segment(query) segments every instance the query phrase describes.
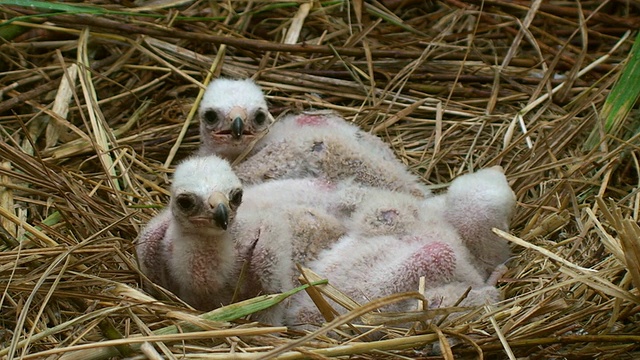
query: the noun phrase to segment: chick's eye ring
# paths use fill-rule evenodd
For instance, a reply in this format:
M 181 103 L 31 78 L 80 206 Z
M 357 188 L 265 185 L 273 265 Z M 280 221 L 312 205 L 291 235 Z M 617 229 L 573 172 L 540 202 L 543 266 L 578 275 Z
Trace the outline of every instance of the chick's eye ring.
M 255 115 L 254 120 L 257 125 L 262 125 L 266 122 L 267 116 L 263 111 L 258 111 Z
M 210 109 L 205 111 L 202 117 L 203 121 L 207 124 L 212 125 L 214 125 L 219 122 L 219 117 L 216 111 Z
M 187 211 L 191 210 L 196 207 L 196 203 L 194 197 L 190 194 L 180 194 L 176 199 L 176 203 L 182 210 Z
M 237 190 L 232 190 L 229 197 L 230 199 L 230 204 L 234 206 L 239 206 L 242 201 L 243 192 L 242 189 L 235 189 Z

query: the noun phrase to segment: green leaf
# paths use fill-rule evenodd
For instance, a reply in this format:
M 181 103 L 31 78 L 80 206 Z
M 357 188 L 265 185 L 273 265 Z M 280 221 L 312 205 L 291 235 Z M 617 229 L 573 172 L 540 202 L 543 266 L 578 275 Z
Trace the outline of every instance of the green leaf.
M 232 321 L 240 318 L 269 308 L 281 302 L 290 296 L 304 290 L 308 287 L 327 283 L 327 280 L 324 280 L 300 286 L 289 291 L 277 294 L 260 296 L 225 306 L 204 314 L 200 315 L 201 318 L 212 321 Z M 177 326 L 170 326 L 154 331 L 154 334 L 158 335 L 173 334 L 178 332 Z M 182 323 L 179 328 L 184 332 L 196 331 L 201 330 L 197 327 L 189 324 Z
M 624 130 L 626 122 L 630 128 L 634 128 L 637 134 L 637 124 L 633 124 L 638 120 L 632 121 L 627 117 L 640 96 L 640 33 L 638 33 L 627 59 L 621 74 L 619 78 L 606 99 L 600 114 L 601 119 L 605 119 L 603 128 L 605 135 L 611 135 L 618 138 L 627 139 L 633 135 L 632 133 L 624 134 Z M 601 141 L 600 134 L 600 126 L 595 127 L 586 142 L 584 147 L 587 151 L 593 149 Z
M 6 24 L 0 24 L 0 38 L 4 39 L 6 41 L 10 41 L 29 30 L 29 28 L 21 26 L 16 25 L 12 25 L 2 26 Z
M 97 7 L 85 6 L 78 6 L 61 3 L 42 1 L 16 0 L 0 0 L 0 5 L 10 5 L 26 7 L 43 10 L 55 11 L 59 12 L 82 13 L 102 13 L 105 11 L 102 9 Z

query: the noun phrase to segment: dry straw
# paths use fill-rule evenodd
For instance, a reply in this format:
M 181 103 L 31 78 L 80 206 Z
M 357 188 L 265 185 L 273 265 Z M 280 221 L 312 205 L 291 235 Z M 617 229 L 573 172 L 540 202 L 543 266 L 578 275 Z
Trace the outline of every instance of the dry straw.
M 49 356 L 70 359 L 142 358 L 281 359 L 348 357 L 369 358 L 640 358 L 640 271 L 638 97 L 640 47 L 636 39 L 640 21 L 640 7 L 629 1 L 361 1 L 160 1 L 138 8 L 135 2 L 66 2 L 0 1 L 0 287 L 0 357 L 32 359 Z M 510 233 L 499 233 L 513 244 L 514 255 L 499 285 L 507 300 L 477 308 L 428 309 L 402 314 L 379 314 L 375 309 L 388 302 L 414 297 L 416 293 L 400 294 L 368 304 L 356 304 L 328 284 L 308 292 L 317 299 L 328 295 L 351 311 L 336 317 L 327 302 L 317 301 L 329 323 L 309 334 L 247 322 L 247 314 L 282 300 L 286 294 L 263 297 L 206 314 L 196 313 L 167 291 L 154 298 L 140 290 L 143 277 L 137 269 L 132 244 L 142 226 L 164 205 L 172 166 L 199 146 L 193 110 L 209 77 L 253 77 L 264 88 L 274 114 L 311 108 L 330 109 L 388 141 L 402 161 L 434 188 L 444 187 L 454 176 L 492 165 L 503 165 L 519 203 Z M 393 327 L 406 320 L 414 324 L 410 329 Z M 304 269 L 306 281 L 316 281 L 316 275 Z

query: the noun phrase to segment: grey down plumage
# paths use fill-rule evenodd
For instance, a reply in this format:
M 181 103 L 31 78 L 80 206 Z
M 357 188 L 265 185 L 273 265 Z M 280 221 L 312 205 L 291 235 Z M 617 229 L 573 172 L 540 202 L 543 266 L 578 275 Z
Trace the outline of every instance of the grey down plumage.
M 348 189 L 339 198 L 352 204 L 353 211 L 347 223 L 348 234 L 318 255 L 317 259 L 307 264 L 312 270 L 327 277 L 333 285 L 357 301 L 363 302 L 399 292 L 417 291 L 420 277 L 426 277 L 425 290 L 423 294 L 431 307 L 450 306 L 457 302 L 466 290 L 472 288 L 461 305 L 477 305 L 499 300 L 499 293 L 495 286 L 498 279 L 506 269 L 503 264 L 509 257 L 510 251 L 507 242 L 493 234 L 491 227 L 508 230 L 509 221 L 515 206 L 515 197 L 499 166 L 460 176 L 454 180 L 446 193 L 423 200 L 381 189 L 359 187 Z M 322 321 L 308 297 L 297 297 L 288 312 L 287 324 L 297 324 Z M 416 305 L 405 301 L 391 310 L 408 311 Z
M 241 162 L 235 169 L 238 176 L 244 184 L 253 184 L 275 179 L 292 178 L 321 177 L 331 181 L 351 179 L 366 185 L 405 192 L 422 197 L 430 195 L 430 191 L 396 157 L 387 144 L 375 136 L 364 131 L 333 112 L 308 112 L 283 116 L 267 129 L 265 122 L 257 124 L 259 117 L 247 123 L 253 124 L 250 132 L 233 131 L 234 124 L 243 123 L 241 118 L 232 119 L 219 114 L 226 114 L 232 109 L 242 109 L 245 114 L 262 114 L 266 107 L 264 98 L 259 100 L 258 86 L 249 80 L 217 79 L 210 84 L 199 107 L 201 138 L 200 154 L 215 154 L 230 159 L 241 152 L 240 147 L 251 143 L 257 135 L 258 139 L 245 161 Z M 256 133 L 261 131 L 267 132 L 262 138 Z
M 136 243 L 140 267 L 150 280 L 168 289 L 192 306 L 200 310 L 210 310 L 230 303 L 235 289 L 239 289 L 238 299 L 244 299 L 264 293 L 272 293 L 290 289 L 295 286 L 295 264 L 309 262 L 322 250 L 328 247 L 345 233 L 344 225 L 327 211 L 331 188 L 326 182 L 316 179 L 292 179 L 255 185 L 244 188 L 226 160 L 210 155 L 189 158 L 177 167 L 173 177 L 169 207 L 156 216 L 144 229 Z M 244 265 L 248 271 L 240 284 L 240 272 Z
M 333 183 L 318 179 L 285 179 L 243 187 L 227 162 L 215 156 L 191 158 L 179 165 L 174 175 L 170 206 L 146 227 L 136 245 L 142 271 L 153 281 L 167 288 L 197 309 L 208 310 L 230 302 L 235 288 L 239 289 L 239 299 L 287 290 L 293 287 L 297 276 L 296 263 L 301 263 L 326 276 L 339 287 L 358 300 L 371 299 L 398 291 L 415 290 L 420 276 L 427 277 L 427 297 L 432 305 L 450 305 L 470 286 L 473 290 L 467 301 L 473 303 L 496 299 L 495 276 L 490 276 L 509 255 L 508 248 L 489 265 L 484 254 L 470 254 L 466 244 L 500 242 L 496 239 L 485 237 L 486 226 L 507 224 L 514 204 L 513 195 L 500 169 L 494 168 L 463 176 L 454 181 L 448 193 L 424 200 L 389 190 L 374 188 L 351 182 Z M 319 320 L 313 305 L 300 293 L 291 302 L 263 313 L 261 319 L 273 323 L 295 324 L 304 321 Z M 486 210 L 484 221 L 472 216 L 449 217 L 442 205 L 459 197 L 471 199 L 461 209 L 472 211 L 479 207 Z M 467 197 L 466 189 L 478 189 L 477 197 Z M 248 271 L 240 283 L 240 271 L 244 265 Z M 458 230 L 474 227 L 478 230 L 463 234 Z M 497 183 L 501 191 L 489 197 Z M 486 266 L 477 267 L 478 261 Z

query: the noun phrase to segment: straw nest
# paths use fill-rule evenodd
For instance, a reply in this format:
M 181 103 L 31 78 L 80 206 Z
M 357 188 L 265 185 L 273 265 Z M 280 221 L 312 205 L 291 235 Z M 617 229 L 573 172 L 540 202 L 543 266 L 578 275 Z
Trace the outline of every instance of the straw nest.
M 580 2 L 504 1 L 374 1 L 280 2 L 256 0 L 224 2 L 189 1 L 48 3 L 3 1 L 0 54 L 0 208 L 1 357 L 82 359 L 190 357 L 251 359 L 276 356 L 287 359 L 355 356 L 360 359 L 433 357 L 438 358 L 636 358 L 640 356 L 640 271 L 638 165 L 637 109 L 610 126 L 601 112 L 628 59 L 640 21 L 640 7 L 629 1 Z M 252 77 L 264 88 L 274 115 L 290 110 L 331 109 L 389 142 L 401 160 L 431 186 L 442 187 L 459 174 L 498 164 L 503 166 L 519 201 L 511 232 L 502 236 L 513 242 L 514 257 L 499 285 L 507 300 L 481 307 L 410 314 L 416 325 L 409 330 L 393 328 L 400 314 L 375 314 L 376 303 L 357 308 L 311 335 L 249 322 L 245 315 L 281 298 L 265 297 L 203 315 L 190 309 L 169 293 L 155 300 L 141 290 L 142 279 L 133 254 L 133 242 L 141 228 L 167 201 L 171 168 L 199 145 L 193 109 L 211 76 Z M 323 333 L 366 311 L 385 335 L 382 339 L 366 335 L 367 328 L 342 330 L 328 337 Z

